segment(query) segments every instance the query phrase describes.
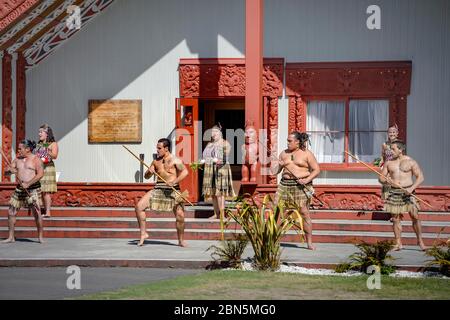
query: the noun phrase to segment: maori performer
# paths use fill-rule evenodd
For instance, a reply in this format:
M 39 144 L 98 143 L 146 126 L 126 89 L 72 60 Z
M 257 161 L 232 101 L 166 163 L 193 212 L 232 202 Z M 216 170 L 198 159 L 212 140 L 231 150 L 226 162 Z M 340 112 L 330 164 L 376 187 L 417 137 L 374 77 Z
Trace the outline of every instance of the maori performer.
M 401 236 L 402 229 L 401 226 L 401 214 L 408 212 L 411 218 L 413 227 L 417 237 L 417 242 L 422 250 L 427 250 L 422 239 L 421 228 L 418 212 L 419 208 L 418 204 L 413 196 L 415 190 L 424 180 L 424 176 L 418 163 L 412 158 L 406 155 L 406 146 L 404 142 L 397 140 L 391 143 L 392 156 L 392 160 L 388 160 L 383 167 L 383 171 L 378 180 L 382 183 L 388 183 L 390 186 L 390 190 L 387 195 L 385 206 L 385 211 L 391 213 L 392 217 L 394 234 L 396 242 L 394 249 L 397 251 L 402 249 Z
M 54 137 L 53 132 L 51 128 L 48 124 L 42 124 L 39 129 L 39 142 L 35 150 L 35 154 L 41 159 L 44 165 L 44 175 L 41 181 L 42 190 L 44 202 L 44 208 L 45 212 L 43 215 L 44 218 L 51 216 L 51 194 L 57 192 L 56 169 L 53 160 L 57 159 L 58 155 L 58 145 Z
M 35 141 L 24 140 L 19 143 L 18 150 L 18 157 L 11 162 L 7 167 L 7 171 L 16 175 L 16 179 L 18 183 L 15 190 L 10 199 L 10 205 L 8 213 L 8 217 L 9 235 L 7 239 L 2 241 L 2 243 L 11 243 L 15 242 L 15 225 L 17 212 L 23 207 L 28 207 L 32 212 L 34 216 L 38 233 L 38 241 L 44 244 L 43 231 L 43 223 L 40 209 L 43 205 L 40 180 L 44 174 L 44 169 L 42 161 L 35 155 L 32 152 L 36 145 Z
M 389 161 L 393 159 L 392 144 L 394 142 L 398 140 L 398 136 L 399 132 L 398 127 L 395 123 L 395 125 L 389 128 L 387 134 L 388 132 L 388 139 L 382 146 L 382 154 L 381 161 L 379 165 L 382 168 Z M 388 194 L 390 189 L 390 185 L 385 183 L 383 184 L 382 185 L 382 189 L 381 196 L 382 200 L 386 200 Z
M 204 171 L 202 193 L 205 199 L 212 198 L 214 209 L 215 217 L 219 218 L 223 217 L 225 205 L 225 197 L 234 197 L 235 193 L 233 187 L 231 168 L 228 159 L 229 154 L 231 150 L 231 145 L 222 137 L 222 128 L 219 123 L 211 128 L 211 140 L 204 149 L 201 162 L 204 163 Z
M 140 240 L 137 246 L 142 246 L 144 242 L 149 236 L 146 230 L 146 217 L 145 210 L 149 208 L 156 211 L 173 211 L 176 219 L 176 226 L 178 238 L 178 242 L 181 247 L 188 246 L 184 240 L 184 217 L 183 196 L 180 192 L 179 182 L 188 176 L 188 171 L 181 160 L 171 154 L 171 143 L 169 139 L 163 138 L 158 140 L 157 147 L 157 158 L 154 160 L 145 174 L 145 178 L 148 179 L 153 175 L 158 176 L 155 188 L 144 195 L 136 205 L 135 209 L 136 215 L 140 229 Z
M 313 179 L 319 175 L 320 171 L 319 165 L 313 153 L 307 149 L 307 144 L 309 140 L 309 136 L 305 133 L 294 131 L 288 137 L 287 141 L 288 145 L 286 150 L 282 151 L 279 157 L 278 163 L 274 162 L 271 167 L 273 173 L 278 174 L 282 171 L 282 178 L 275 197 L 275 204 L 279 201 L 283 201 L 288 209 L 299 209 L 299 212 L 304 221 L 304 228 L 308 249 L 315 250 L 315 247 L 312 242 L 312 222 L 310 217 L 309 208 L 314 191 L 312 184 Z

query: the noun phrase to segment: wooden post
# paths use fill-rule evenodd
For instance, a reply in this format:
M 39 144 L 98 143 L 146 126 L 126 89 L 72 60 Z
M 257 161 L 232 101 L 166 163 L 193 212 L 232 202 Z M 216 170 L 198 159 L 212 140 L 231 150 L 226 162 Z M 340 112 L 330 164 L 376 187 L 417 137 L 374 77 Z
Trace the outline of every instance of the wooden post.
M 12 78 L 11 80 L 12 67 L 11 65 L 12 57 L 9 53 L 5 52 L 2 59 L 2 150 L 6 156 L 8 161 L 12 161 L 11 151 L 12 153 Z M 11 180 L 9 176 L 5 176 L 4 172 L 7 165 L 6 160 L 2 158 L 2 172 L 1 174 L 3 183 Z
M 252 123 L 258 134 L 263 127 L 262 116 L 263 111 L 262 86 L 263 62 L 263 20 L 264 16 L 263 12 L 264 0 L 246 0 L 246 39 L 245 62 L 246 71 L 245 102 L 245 119 L 247 123 Z M 258 164 L 257 173 L 257 183 L 262 183 L 263 179 L 260 173 L 261 164 Z

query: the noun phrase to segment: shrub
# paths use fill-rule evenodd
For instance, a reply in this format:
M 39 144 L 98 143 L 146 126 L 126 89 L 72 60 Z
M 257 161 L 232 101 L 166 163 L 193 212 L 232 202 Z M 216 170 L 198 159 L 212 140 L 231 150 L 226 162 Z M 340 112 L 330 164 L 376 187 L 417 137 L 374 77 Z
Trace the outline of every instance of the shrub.
M 446 276 L 450 276 L 450 239 L 446 241 L 442 240 L 436 243 L 430 248 L 425 251 L 426 255 L 434 258 L 434 260 L 428 261 L 425 266 L 434 266 L 439 268 L 439 272 Z
M 240 268 L 241 262 L 241 257 L 248 243 L 248 240 L 245 234 L 235 234 L 234 239 L 230 240 L 221 240 L 221 246 L 211 245 L 206 251 L 214 250 L 211 254 L 211 258 L 213 259 L 213 263 L 208 267 L 212 269 L 222 267 Z
M 228 216 L 241 226 L 253 248 L 254 252 L 254 264 L 257 269 L 262 270 L 278 270 L 280 263 L 280 258 L 281 254 L 280 243 L 283 236 L 292 226 L 296 225 L 296 217 L 301 220 L 298 210 L 289 210 L 293 211 L 292 215 L 286 215 L 284 205 L 281 201 L 277 205 L 272 201 L 269 195 L 266 195 L 260 205 L 252 198 L 244 197 L 236 198 L 235 211 L 230 208 L 225 209 Z
M 361 241 L 355 245 L 360 251 L 349 256 L 349 262 L 339 264 L 334 271 L 341 273 L 349 270 L 353 270 L 362 272 L 366 272 L 367 268 L 372 265 L 379 266 L 381 274 L 387 275 L 395 271 L 397 267 L 386 263 L 389 260 L 395 260 L 389 253 L 395 245 L 392 241 L 382 240 L 384 241 L 377 241 L 375 244 L 371 244 L 364 241 Z

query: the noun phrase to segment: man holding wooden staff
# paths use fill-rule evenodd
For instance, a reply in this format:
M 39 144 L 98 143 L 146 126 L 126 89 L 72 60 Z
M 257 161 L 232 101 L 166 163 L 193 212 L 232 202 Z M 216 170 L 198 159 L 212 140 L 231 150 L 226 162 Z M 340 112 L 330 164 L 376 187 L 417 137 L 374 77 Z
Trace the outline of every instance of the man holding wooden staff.
M 304 230 L 308 249 L 312 250 L 316 249 L 312 242 L 312 221 L 310 217 L 309 208 L 314 192 L 312 181 L 320 174 L 320 167 L 313 153 L 307 149 L 307 144 L 309 140 L 309 135 L 295 131 L 289 135 L 287 140 L 288 146 L 287 150 L 282 151 L 277 162 L 273 161 L 271 168 L 272 172 L 278 174 L 282 171 L 282 178 L 278 187 L 275 198 L 275 203 L 281 200 L 285 203 L 287 209 L 294 209 L 299 208 L 300 214 L 304 221 Z
M 24 140 L 19 143 L 18 150 L 18 157 L 10 163 L 2 151 L 2 155 L 8 163 L 7 172 L 16 175 L 17 185 L 15 190 L 10 199 L 10 206 L 8 212 L 9 237 L 0 243 L 11 243 L 15 242 L 15 228 L 17 212 L 23 207 L 30 208 L 34 216 L 38 233 L 38 241 L 44 244 L 43 229 L 43 223 L 40 209 L 43 205 L 40 181 L 44 174 L 44 166 L 40 158 L 32 153 L 33 150 L 36 146 L 36 142 L 29 140 Z
M 157 159 L 153 161 L 149 168 L 144 175 L 147 180 L 154 174 L 158 177 L 155 188 L 144 195 L 137 204 L 135 208 L 136 214 L 140 229 L 140 240 L 137 246 L 142 246 L 144 242 L 149 236 L 146 230 L 146 217 L 145 210 L 149 208 L 156 211 L 173 211 L 176 218 L 176 227 L 180 246 L 185 247 L 186 243 L 184 240 L 184 219 L 183 196 L 180 192 L 179 182 L 188 176 L 188 172 L 182 161 L 171 154 L 171 141 L 165 138 L 158 139 L 157 148 Z
M 389 161 L 384 165 L 382 173 L 378 178 L 381 183 L 387 183 L 391 185 L 391 189 L 387 196 L 385 204 L 385 211 L 391 213 L 396 244 L 393 250 L 402 250 L 401 235 L 402 230 L 401 223 L 401 213 L 408 212 L 412 221 L 412 225 L 417 237 L 418 244 L 422 250 L 427 250 L 422 240 L 421 225 L 418 214 L 419 207 L 414 196 L 415 189 L 425 180 L 421 169 L 416 161 L 410 157 L 406 155 L 406 144 L 399 140 L 393 142 L 391 148 L 393 155 L 393 159 Z M 412 180 L 414 175 L 415 181 Z

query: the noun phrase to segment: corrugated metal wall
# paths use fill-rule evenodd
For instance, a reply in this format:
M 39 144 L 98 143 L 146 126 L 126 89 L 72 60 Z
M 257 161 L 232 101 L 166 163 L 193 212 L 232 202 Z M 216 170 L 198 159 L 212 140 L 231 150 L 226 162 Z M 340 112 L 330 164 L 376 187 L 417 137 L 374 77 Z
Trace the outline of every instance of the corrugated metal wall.
M 87 120 L 89 99 L 143 99 L 143 144 L 129 146 L 137 153 L 144 153 L 147 161 L 151 159 L 157 140 L 170 134 L 175 125 L 175 98 L 179 96 L 177 67 L 180 58 L 199 57 L 243 57 L 244 35 L 244 4 L 241 0 L 227 1 L 165 1 L 127 0 L 116 2 L 60 48 L 52 55 L 27 73 L 27 133 L 36 135 L 40 124 L 47 121 L 53 128 L 60 144 L 60 155 L 56 162 L 57 171 L 61 172 L 60 181 L 71 181 L 134 182 L 139 165 L 120 145 L 88 145 L 88 129 Z
M 40 123 L 49 122 L 59 139 L 61 152 L 56 164 L 61 174 L 60 181 L 84 181 L 133 182 L 140 165 L 117 145 L 87 145 L 87 121 L 88 99 L 143 99 L 143 144 L 131 146 L 138 153 L 145 153 L 147 161 L 151 156 L 157 139 L 170 134 L 174 126 L 174 99 L 179 96 L 177 67 L 179 58 L 198 57 L 243 57 L 245 36 L 244 23 L 245 0 L 222 1 L 218 0 L 168 1 L 129 0 L 117 1 L 103 13 L 38 66 L 27 73 L 27 133 L 36 135 Z M 448 105 L 450 100 L 450 0 L 380 0 L 382 29 L 371 31 L 366 28 L 366 8 L 374 3 L 364 0 L 265 0 L 265 57 L 284 57 L 287 62 L 389 60 L 413 60 L 412 94 L 408 97 L 408 152 L 421 163 L 426 176 L 425 185 L 450 185 L 450 170 L 446 160 L 450 158 Z M 368 174 L 326 173 L 318 183 L 351 183 L 371 184 L 377 182 Z M 279 147 L 284 148 L 287 134 L 287 99 L 280 100 L 280 124 Z
M 420 163 L 425 173 L 425 185 L 450 185 L 450 167 L 448 163 L 450 154 L 450 0 L 380 0 L 376 1 L 364 0 L 299 0 L 293 1 L 265 0 L 265 56 L 285 57 L 286 62 L 406 60 L 411 60 L 413 64 L 411 94 L 408 98 L 407 134 L 408 146 L 408 153 Z M 381 8 L 381 30 L 369 30 L 366 26 L 367 17 L 366 8 L 375 3 Z M 350 183 L 348 174 L 338 173 L 328 173 L 317 181 L 323 183 Z M 345 179 L 325 178 L 331 176 L 338 176 Z M 375 183 L 369 179 L 366 183 Z M 280 145 L 285 145 L 283 138 Z

